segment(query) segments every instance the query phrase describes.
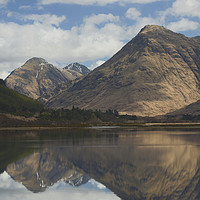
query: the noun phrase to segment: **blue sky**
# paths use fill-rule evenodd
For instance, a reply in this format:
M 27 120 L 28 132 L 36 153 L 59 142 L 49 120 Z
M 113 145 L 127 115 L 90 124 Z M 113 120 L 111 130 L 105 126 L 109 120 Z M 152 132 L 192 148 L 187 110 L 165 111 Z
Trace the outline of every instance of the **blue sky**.
M 180 32 L 190 37 L 200 35 L 200 0 L 0 0 L 0 78 L 4 78 L 14 69 L 21 66 L 27 60 L 32 57 L 41 57 L 57 66 L 62 67 L 72 62 L 78 62 L 84 64 L 90 68 L 94 68 L 101 64 L 113 55 L 139 32 L 141 28 L 148 24 L 153 24 L 162 25 L 176 32 Z

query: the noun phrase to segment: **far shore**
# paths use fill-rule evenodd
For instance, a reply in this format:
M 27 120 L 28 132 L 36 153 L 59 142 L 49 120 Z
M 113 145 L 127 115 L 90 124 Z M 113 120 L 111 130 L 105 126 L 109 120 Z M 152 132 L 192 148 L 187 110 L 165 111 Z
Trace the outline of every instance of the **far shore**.
M 112 128 L 110 127 L 117 128 L 125 128 L 142 129 L 155 128 L 159 129 L 166 128 L 172 129 L 181 128 L 185 128 L 200 129 L 200 123 L 185 122 L 183 123 L 162 123 L 158 122 L 160 123 L 118 123 L 120 124 L 115 123 L 111 123 L 93 124 L 79 124 L 63 126 L 30 126 L 24 127 L 26 126 L 16 127 L 0 127 L 0 131 L 4 131 L 8 130 L 12 131 L 13 130 L 32 131 L 30 130 L 37 131 L 47 130 L 58 129 L 63 129 L 82 128 L 105 128 Z

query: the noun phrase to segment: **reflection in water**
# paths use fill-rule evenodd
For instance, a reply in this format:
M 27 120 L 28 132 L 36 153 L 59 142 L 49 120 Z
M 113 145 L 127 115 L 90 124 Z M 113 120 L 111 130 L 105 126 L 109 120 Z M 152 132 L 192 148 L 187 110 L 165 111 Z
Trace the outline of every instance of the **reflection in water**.
M 30 199 L 34 198 L 41 199 L 66 198 L 71 200 L 78 199 L 123 199 L 125 200 L 132 199 L 200 199 L 200 150 L 199 146 L 200 142 L 200 134 L 196 133 L 182 132 L 139 132 L 121 131 L 116 133 L 114 129 L 107 132 L 100 130 L 91 134 L 87 133 L 84 138 L 80 135 L 74 138 L 75 133 L 71 134 L 66 133 L 61 138 L 58 132 L 55 139 L 52 135 L 47 137 L 39 138 L 37 134 L 33 138 L 23 139 L 7 140 L 7 144 L 15 144 L 20 153 L 20 148 L 26 147 L 26 155 L 20 155 L 7 165 L 5 170 L 0 177 L 0 199 Z M 5 144 L 3 149 L 6 150 Z
M 119 200 L 119 198 L 117 197 L 103 186 L 103 185 L 99 183 L 94 180 L 89 180 L 88 183 L 78 188 L 74 188 L 65 182 L 64 181 L 60 181 L 49 188 L 44 192 L 42 193 L 31 193 L 30 191 L 26 190 L 24 186 L 22 184 L 15 182 L 5 171 L 4 173 L 0 175 L 0 195 L 1 199 L 8 200 L 8 199 L 17 200 L 22 200 L 26 199 L 31 200 L 36 200 L 34 199 L 40 200 L 49 199 L 47 200 L 64 199 L 76 200 L 80 199 L 95 200 L 93 199 L 101 200 L 105 199 L 106 200 Z

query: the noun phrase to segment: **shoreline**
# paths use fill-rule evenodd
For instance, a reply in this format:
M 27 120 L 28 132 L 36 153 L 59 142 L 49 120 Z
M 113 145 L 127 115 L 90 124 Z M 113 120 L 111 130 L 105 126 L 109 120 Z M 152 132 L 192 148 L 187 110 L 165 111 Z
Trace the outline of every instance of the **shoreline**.
M 0 127 L 0 131 L 10 131 L 14 130 L 31 131 L 31 130 L 36 131 L 48 130 L 59 129 L 63 129 L 86 128 L 90 128 L 99 129 L 99 127 L 102 128 L 106 129 L 115 128 L 137 128 L 141 129 L 140 128 L 148 129 L 146 128 L 156 128 L 160 129 L 165 128 L 187 128 L 200 129 L 200 123 L 191 123 L 187 122 L 189 123 L 118 123 L 111 123 L 93 124 L 79 124 L 67 126 L 30 126 L 24 127 L 26 126 L 14 127 Z

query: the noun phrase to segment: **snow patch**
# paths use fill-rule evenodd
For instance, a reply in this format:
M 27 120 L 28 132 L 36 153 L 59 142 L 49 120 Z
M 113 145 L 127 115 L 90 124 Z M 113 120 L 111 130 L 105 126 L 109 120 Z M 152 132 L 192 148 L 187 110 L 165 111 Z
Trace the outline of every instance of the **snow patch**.
M 73 178 L 73 174 L 72 174 L 68 177 L 69 180 L 72 176 Z
M 45 64 L 46 63 L 43 63 L 39 64 L 39 66 L 44 66 Z
M 68 68 L 68 69 L 72 69 L 73 71 L 73 68 L 76 68 L 78 72 L 82 73 L 83 71 L 82 72 L 82 68 L 79 64 L 73 63 L 69 65 Z
M 40 180 L 39 173 L 37 171 L 36 174 L 37 180 Z
M 37 71 L 36 78 L 37 79 L 38 79 L 39 73 L 43 70 L 43 66 L 46 64 L 42 63 L 38 65 L 42 67 Z
M 40 185 L 42 188 L 45 188 L 46 186 L 44 183 L 43 179 Z
M 36 78 L 37 80 L 39 73 L 39 71 L 37 71 Z

